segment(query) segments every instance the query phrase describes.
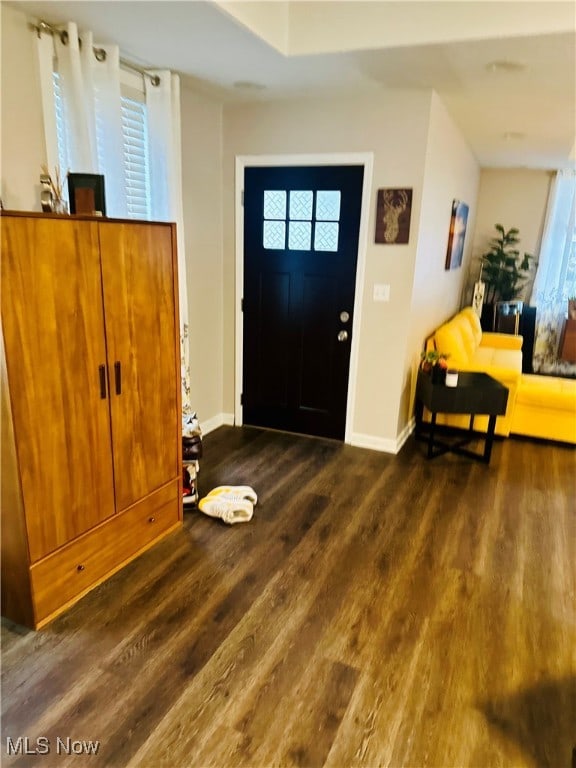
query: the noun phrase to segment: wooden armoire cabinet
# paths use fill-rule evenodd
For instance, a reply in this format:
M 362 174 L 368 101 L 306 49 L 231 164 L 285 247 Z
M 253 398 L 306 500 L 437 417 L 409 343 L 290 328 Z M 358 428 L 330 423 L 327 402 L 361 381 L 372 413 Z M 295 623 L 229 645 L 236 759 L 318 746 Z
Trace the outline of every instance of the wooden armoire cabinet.
M 174 224 L 7 212 L 1 214 L 2 396 L 2 615 L 33 628 L 41 627 L 98 584 L 182 523 L 180 377 L 176 237 Z

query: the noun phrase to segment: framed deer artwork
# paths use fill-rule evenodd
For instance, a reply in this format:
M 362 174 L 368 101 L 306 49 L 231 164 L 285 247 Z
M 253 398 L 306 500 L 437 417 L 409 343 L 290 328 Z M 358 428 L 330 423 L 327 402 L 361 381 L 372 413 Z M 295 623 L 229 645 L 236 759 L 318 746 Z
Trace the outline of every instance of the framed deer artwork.
M 409 240 L 409 235 L 412 200 L 412 188 L 388 188 L 378 190 L 375 235 L 375 242 L 385 244 L 407 244 Z

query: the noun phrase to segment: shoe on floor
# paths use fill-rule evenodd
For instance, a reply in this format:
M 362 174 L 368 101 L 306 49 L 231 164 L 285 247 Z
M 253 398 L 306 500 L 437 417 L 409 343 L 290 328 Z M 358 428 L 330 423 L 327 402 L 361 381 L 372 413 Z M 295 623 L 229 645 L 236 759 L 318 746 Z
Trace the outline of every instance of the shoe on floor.
M 249 486 L 220 486 L 209 491 L 208 496 L 220 496 L 232 500 L 249 500 L 253 505 L 257 505 L 257 495 L 253 488 Z
M 220 495 L 212 496 L 209 495 L 200 500 L 197 507 L 204 513 L 212 517 L 222 519 L 224 523 L 231 524 L 250 521 L 253 515 L 253 506 L 251 502 L 245 499 L 237 500 L 228 499 Z

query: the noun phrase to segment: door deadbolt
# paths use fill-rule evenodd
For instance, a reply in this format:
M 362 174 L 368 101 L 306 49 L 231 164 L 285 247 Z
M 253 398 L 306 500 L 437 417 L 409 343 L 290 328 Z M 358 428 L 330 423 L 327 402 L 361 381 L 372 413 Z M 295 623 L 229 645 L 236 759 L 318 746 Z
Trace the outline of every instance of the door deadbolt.
M 349 320 L 350 316 L 348 312 L 346 311 L 342 311 L 339 317 L 341 322 L 346 324 Z

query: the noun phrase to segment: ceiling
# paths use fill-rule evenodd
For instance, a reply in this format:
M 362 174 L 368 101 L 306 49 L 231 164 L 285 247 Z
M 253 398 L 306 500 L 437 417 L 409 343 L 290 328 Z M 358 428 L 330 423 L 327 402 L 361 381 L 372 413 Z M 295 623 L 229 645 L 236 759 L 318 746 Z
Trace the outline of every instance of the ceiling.
M 184 85 L 202 90 L 225 102 L 282 100 L 295 98 L 320 99 L 359 95 L 385 99 L 387 88 L 435 89 L 468 142 L 482 167 L 558 168 L 573 165 L 576 134 L 576 4 L 555 2 L 547 7 L 563 11 L 562 23 L 546 25 L 535 17 L 533 27 L 517 24 L 515 33 L 498 31 L 497 18 L 504 5 L 526 16 L 541 3 L 459 2 L 416 2 L 270 3 L 217 3 L 190 1 L 63 1 L 43 0 L 9 3 L 32 15 L 54 24 L 75 20 L 80 29 L 92 29 L 96 42 L 117 42 L 123 57 L 141 65 L 179 71 Z M 293 40 L 278 34 L 278 22 L 273 36 L 267 35 L 265 27 L 248 23 L 237 11 L 259 7 L 280 14 L 287 21 L 292 10 L 302 32 L 307 21 L 317 24 L 319 53 L 295 54 L 291 51 L 310 49 L 310 28 L 305 46 L 296 37 L 297 24 L 292 24 Z M 480 33 L 442 33 L 449 25 L 431 25 L 423 16 L 418 26 L 412 21 L 432 7 L 437 11 L 476 12 L 474 29 L 480 29 L 481 13 L 489 26 Z M 374 23 L 375 11 L 394 8 L 409 13 L 395 37 L 391 16 L 386 16 L 386 40 L 379 45 Z M 351 44 L 344 44 L 342 34 L 331 46 L 328 32 L 337 33 L 336 15 L 331 28 L 331 12 L 347 11 Z M 320 40 L 322 25 L 327 38 Z M 435 34 L 425 32 L 437 26 Z

